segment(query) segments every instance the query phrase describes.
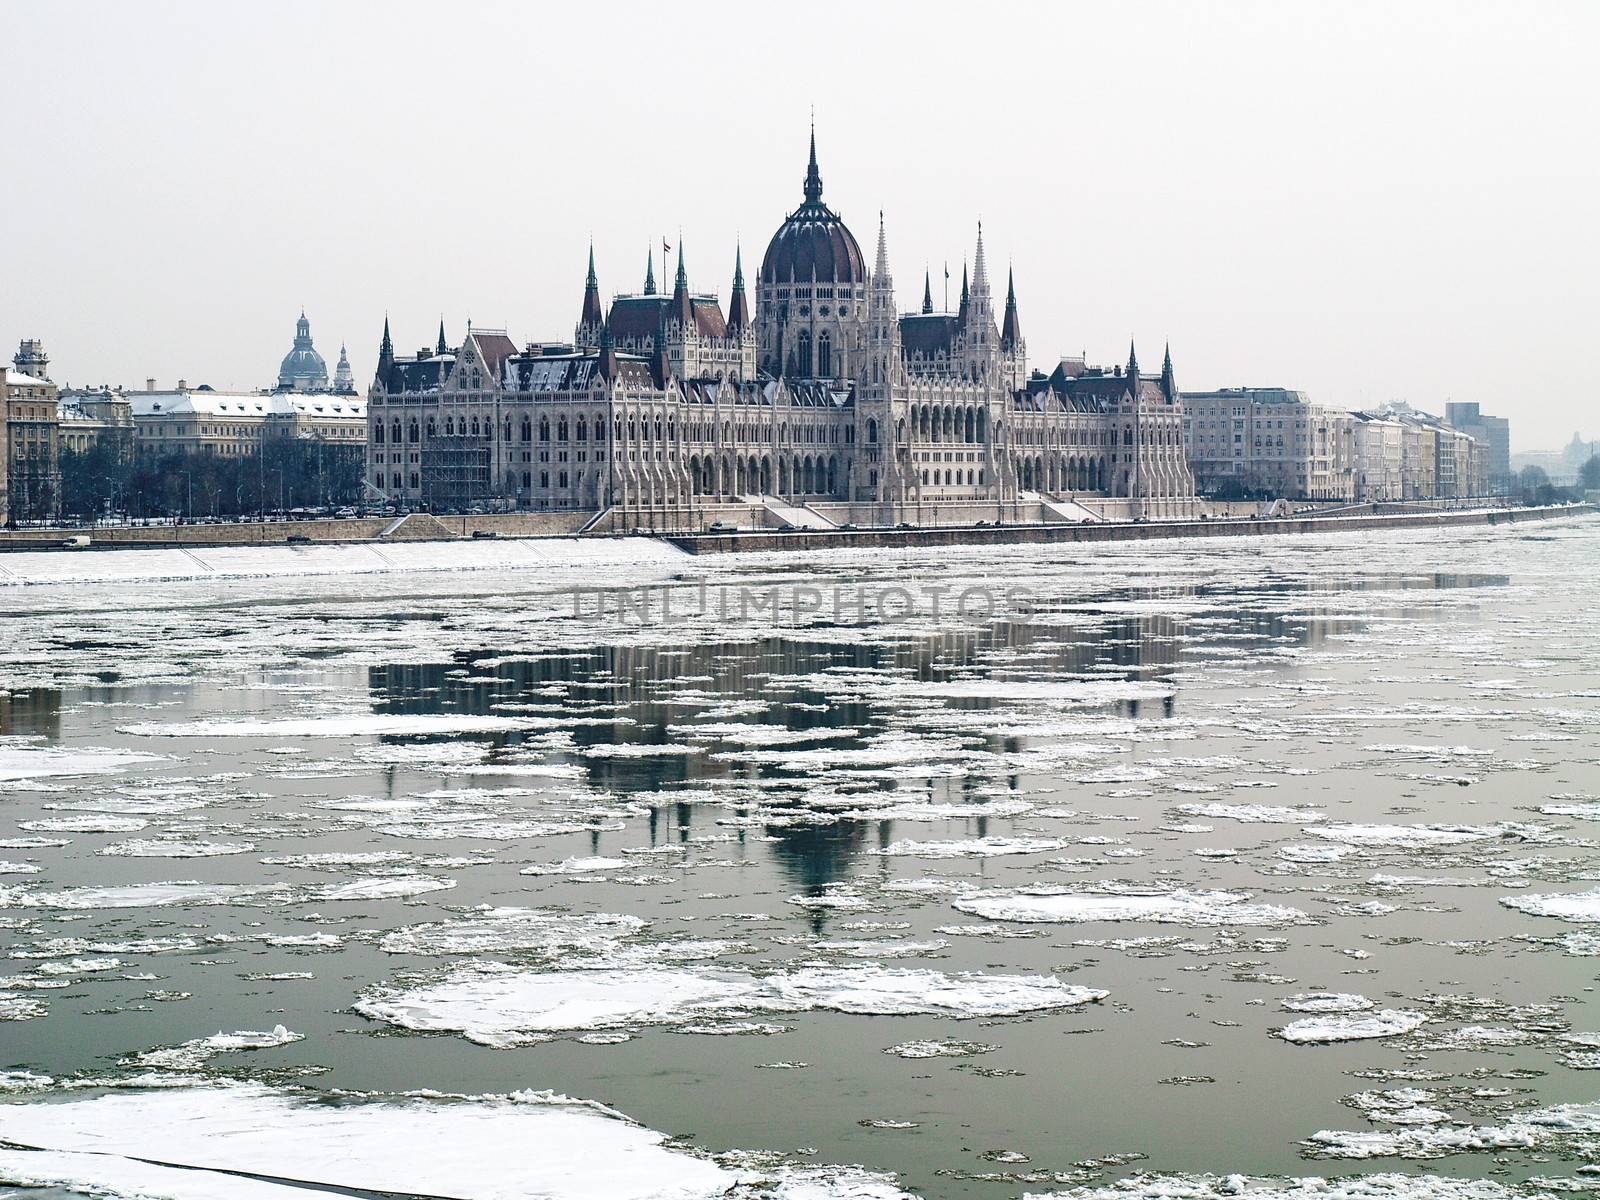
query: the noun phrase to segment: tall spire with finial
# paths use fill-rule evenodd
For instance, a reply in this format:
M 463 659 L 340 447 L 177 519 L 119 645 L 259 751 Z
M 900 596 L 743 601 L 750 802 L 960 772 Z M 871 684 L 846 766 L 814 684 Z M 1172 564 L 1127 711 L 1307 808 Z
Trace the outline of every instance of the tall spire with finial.
M 964 325 L 967 317 L 970 296 L 968 278 L 967 265 L 964 260 L 963 265 L 962 285 L 958 315 L 958 322 Z
M 377 374 L 379 379 L 387 383 L 389 373 L 394 363 L 394 354 L 388 317 L 386 313 L 378 360 Z
M 806 203 L 815 205 L 820 203 L 823 185 L 818 166 L 816 151 L 814 116 L 811 125 L 809 163 L 804 188 Z
M 670 309 L 672 318 L 686 327 L 692 323 L 693 317 L 691 300 L 688 292 L 686 271 L 684 261 L 682 238 L 681 233 L 679 237 L 677 267 Z
M 1166 344 L 1161 374 L 1161 385 L 1164 395 L 1170 404 L 1176 399 L 1177 391 L 1175 375 L 1170 352 L 1170 343 Z
M 749 326 L 749 314 L 746 300 L 744 278 L 742 270 L 742 249 L 736 242 L 736 260 L 732 291 L 727 322 L 727 328 L 731 331 L 742 331 Z
M 441 318 L 436 346 L 436 354 L 443 355 L 449 352 L 449 348 L 446 336 L 444 320 Z
M 1014 272 L 1008 268 L 1008 286 L 1005 310 L 1001 334 L 1001 345 L 1003 350 L 1014 351 L 1021 345 L 1022 341 L 1014 287 Z
M 921 312 L 925 315 L 933 313 L 933 302 L 931 294 L 931 270 L 925 269 L 925 289 Z
M 593 245 L 592 241 L 589 250 L 588 269 L 580 317 L 578 325 L 580 343 L 585 345 L 594 344 L 604 320 L 595 266 Z
M 656 294 L 656 284 L 653 272 L 653 263 L 654 253 L 652 251 L 647 254 L 647 272 L 643 290 L 643 295 L 652 295 Z
M 891 276 L 888 261 L 884 215 L 881 209 L 876 258 L 874 269 L 874 283 L 881 281 L 886 283 L 891 280 Z
M 1139 366 L 1133 340 L 1130 338 L 1130 352 L 1127 366 L 1126 373 L 1130 379 L 1136 382 L 1139 376 Z

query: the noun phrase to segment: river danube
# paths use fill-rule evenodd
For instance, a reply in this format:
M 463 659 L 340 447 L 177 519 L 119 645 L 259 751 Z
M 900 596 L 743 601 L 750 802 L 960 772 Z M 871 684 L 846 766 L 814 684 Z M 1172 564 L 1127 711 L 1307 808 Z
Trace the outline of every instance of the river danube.
M 691 557 L 654 542 L 235 551 L 172 567 L 183 552 L 93 551 L 42 560 L 60 581 L 0 587 L 0 1183 L 41 1187 L 27 1195 L 284 1200 L 317 1194 L 441 1197 L 1211 1197 L 1260 1194 L 1484 1200 L 1600 1189 L 1600 728 L 1600 518 L 1521 527 L 1143 543 Z

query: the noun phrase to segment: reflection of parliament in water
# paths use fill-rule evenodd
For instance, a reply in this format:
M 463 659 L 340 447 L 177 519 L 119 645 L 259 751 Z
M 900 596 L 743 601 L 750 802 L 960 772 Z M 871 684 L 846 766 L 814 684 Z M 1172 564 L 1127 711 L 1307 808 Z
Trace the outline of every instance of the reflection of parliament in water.
M 436 347 L 397 357 L 386 323 L 369 401 L 368 483 L 394 499 L 448 505 L 491 498 L 539 509 L 616 509 L 612 528 L 627 528 L 646 515 L 668 522 L 692 520 L 691 508 L 742 497 L 782 497 L 811 505 L 1014 504 L 1028 496 L 1116 498 L 1122 515 L 1183 516 L 1194 495 L 1182 437 L 1182 403 L 1169 353 L 1158 375 L 1144 375 L 1131 348 L 1126 368 L 1091 368 L 1080 358 L 1063 358 L 1051 373 L 1029 372 L 1015 289 L 1008 279 L 1002 315 L 991 290 L 981 230 L 956 312 L 936 312 L 928 279 L 919 312 L 900 313 L 888 264 L 887 233 L 880 217 L 876 262 L 870 272 L 856 238 L 824 200 L 814 136 L 802 202 L 772 237 L 760 267 L 752 317 L 738 255 L 727 312 L 714 295 L 690 291 L 681 243 L 671 294 L 657 291 L 652 264 L 641 292 L 602 303 L 592 256 L 573 343 L 518 346 L 502 331 L 471 329 L 457 348 L 440 331 Z M 872 519 L 885 511 L 828 509 L 835 517 Z
M 708 703 L 673 698 L 680 691 L 714 690 L 721 702 L 760 697 L 770 706 L 765 713 L 740 719 L 820 732 L 800 749 L 826 749 L 884 733 L 891 712 L 872 702 L 831 699 L 818 675 L 831 669 L 883 672 L 888 676 L 927 680 L 983 668 L 986 657 L 998 651 L 1028 650 L 1031 668 L 1043 677 L 1066 676 L 1116 665 L 1135 675 L 1176 666 L 1181 619 L 1143 615 L 1110 617 L 1092 630 L 1001 623 L 981 632 L 954 632 L 909 646 L 867 646 L 771 637 L 759 641 L 699 644 L 663 650 L 650 647 L 599 647 L 531 661 L 501 662 L 480 669 L 467 658 L 451 663 L 369 668 L 368 680 L 375 712 L 489 714 L 506 702 L 531 702 L 587 722 L 569 728 L 576 745 L 623 743 L 667 744 L 684 740 L 668 726 L 692 723 Z M 806 777 L 759 764 L 719 759 L 712 744 L 706 752 L 642 758 L 580 758 L 589 784 L 650 805 L 650 840 L 686 840 L 692 823 L 710 827 L 724 809 L 699 810 L 674 798 L 675 791 L 713 783 L 735 801 L 743 780 L 752 780 L 751 806 L 804 809 L 806 792 L 818 786 Z M 852 859 L 869 845 L 888 842 L 893 822 L 847 821 L 817 826 L 775 823 L 763 831 L 795 887 L 813 888 L 848 875 Z M 982 791 L 1004 781 L 974 771 L 955 778 L 842 781 L 843 789 L 861 789 L 863 805 L 890 799 L 881 793 L 905 788 L 953 801 L 980 801 Z M 1123 716 L 1171 716 L 1171 702 L 1118 704 Z M 960 703 L 973 711 L 972 733 L 984 734 L 990 700 L 965 700 Z M 995 737 L 991 749 L 1019 750 L 1018 739 Z M 549 687 L 576 684 L 562 699 L 548 698 Z M 493 738 L 514 746 L 520 734 Z M 828 729 L 850 742 L 828 739 Z

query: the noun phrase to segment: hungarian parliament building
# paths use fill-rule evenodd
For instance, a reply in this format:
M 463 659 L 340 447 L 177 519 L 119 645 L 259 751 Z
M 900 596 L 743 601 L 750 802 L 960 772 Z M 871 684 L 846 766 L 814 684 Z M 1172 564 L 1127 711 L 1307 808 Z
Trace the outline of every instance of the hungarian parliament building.
M 615 528 L 691 526 L 721 506 L 763 504 L 861 522 L 933 518 L 940 511 L 1005 516 L 1022 505 L 1054 504 L 1065 514 L 1087 500 L 1135 518 L 1188 515 L 1195 486 L 1185 455 L 1182 403 L 1169 353 L 1156 374 L 1142 371 L 1132 347 L 1126 365 L 1105 369 L 1065 357 L 1048 373 L 1030 369 L 1012 279 L 1001 302 L 992 292 L 981 229 L 956 312 L 935 311 L 926 279 L 920 311 L 900 312 L 881 214 L 871 270 L 854 235 L 824 200 L 813 135 L 802 200 L 769 241 L 749 303 L 739 255 L 727 304 L 690 287 L 680 242 L 672 287 L 657 287 L 651 262 L 641 290 L 603 303 L 592 257 L 572 340 L 519 346 L 502 330 L 470 328 L 460 346 L 448 345 L 442 326 L 433 349 L 397 356 L 386 321 L 368 407 L 368 482 L 374 494 L 397 504 L 439 508 L 491 507 L 598 512 Z

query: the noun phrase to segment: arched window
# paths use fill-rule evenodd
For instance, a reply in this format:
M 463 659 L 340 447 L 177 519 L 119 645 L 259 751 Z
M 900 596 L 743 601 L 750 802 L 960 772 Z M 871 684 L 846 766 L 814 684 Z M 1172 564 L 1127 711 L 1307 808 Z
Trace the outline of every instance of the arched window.
M 520 431 L 520 440 L 524 442 L 530 442 L 532 439 L 532 423 L 530 417 L 524 415 L 521 420 Z
M 385 440 L 385 429 L 381 420 L 374 424 L 374 439 L 375 444 L 384 444 Z
M 410 423 L 408 429 L 408 439 L 410 443 L 415 444 L 420 441 L 420 427 L 417 420 L 413 419 Z
M 539 421 L 539 442 L 547 442 L 550 440 L 550 430 L 548 417 L 542 415 Z
M 436 435 L 436 427 L 435 418 L 430 416 L 427 421 L 426 432 L 427 436 L 431 441 Z
M 797 375 L 802 378 L 808 378 L 812 376 L 812 340 L 809 331 L 801 331 L 797 339 Z
M 878 427 L 875 419 L 869 419 L 867 430 L 867 440 L 869 444 L 876 444 L 878 437 Z
M 575 434 L 575 440 L 581 442 L 586 442 L 588 439 L 588 424 L 587 417 L 580 414 L 576 421 Z
M 818 340 L 818 374 L 823 377 L 832 377 L 831 339 L 829 333 L 823 331 Z
M 567 419 L 564 416 L 559 419 L 557 429 L 557 442 L 568 442 L 569 431 Z
M 392 423 L 392 437 L 391 439 L 394 444 L 399 444 L 403 441 L 402 426 L 400 418 L 395 418 Z M 397 479 L 395 486 L 400 486 Z

